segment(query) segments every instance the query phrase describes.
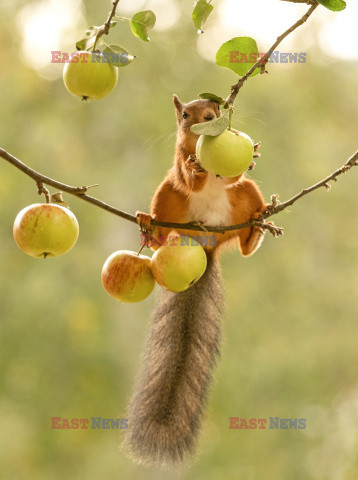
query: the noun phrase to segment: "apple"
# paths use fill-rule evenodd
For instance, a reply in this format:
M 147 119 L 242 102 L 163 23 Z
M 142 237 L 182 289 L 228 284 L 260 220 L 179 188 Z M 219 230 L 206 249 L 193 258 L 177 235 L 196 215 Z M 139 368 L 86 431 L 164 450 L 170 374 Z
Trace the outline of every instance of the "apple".
M 103 286 L 107 293 L 114 298 L 123 302 L 133 303 L 141 301 L 148 297 L 154 288 L 155 282 L 151 269 L 151 258 L 126 250 L 121 250 L 115 252 L 108 257 L 102 269 L 101 278 Z
M 175 236 L 177 237 L 169 237 L 168 244 L 161 246 L 154 254 L 152 258 L 152 270 L 155 280 L 163 287 L 173 292 L 180 292 L 187 289 L 200 279 L 205 271 L 207 264 L 207 259 L 206 254 L 202 246 L 192 238 L 189 245 L 186 237 Z
M 231 129 L 233 130 L 226 130 L 218 136 L 201 135 L 197 141 L 196 150 L 196 155 L 202 167 L 209 172 L 226 177 L 234 177 L 239 175 L 246 171 L 252 162 L 254 151 L 253 141 L 247 134 Z
M 64 83 L 68 91 L 72 94 L 85 100 L 97 100 L 105 97 L 112 91 L 116 84 L 118 79 L 118 68 L 111 63 L 107 57 L 100 53 L 81 51 L 74 53 L 64 67 L 63 74 Z
M 75 244 L 77 240 L 79 232 L 79 226 L 76 217 L 68 208 L 52 203 L 34 204 L 25 208 L 18 213 L 13 226 L 13 233 L 15 241 L 21 250 L 27 254 L 36 258 L 57 257 L 69 251 Z

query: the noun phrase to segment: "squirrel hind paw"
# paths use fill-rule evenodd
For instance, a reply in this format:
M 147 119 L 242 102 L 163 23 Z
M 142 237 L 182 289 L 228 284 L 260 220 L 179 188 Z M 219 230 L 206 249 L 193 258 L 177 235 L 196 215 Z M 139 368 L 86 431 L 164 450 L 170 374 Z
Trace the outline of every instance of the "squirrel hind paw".
M 254 147 L 254 152 L 258 152 L 256 151 L 260 148 L 261 144 L 261 141 L 258 142 L 253 145 Z

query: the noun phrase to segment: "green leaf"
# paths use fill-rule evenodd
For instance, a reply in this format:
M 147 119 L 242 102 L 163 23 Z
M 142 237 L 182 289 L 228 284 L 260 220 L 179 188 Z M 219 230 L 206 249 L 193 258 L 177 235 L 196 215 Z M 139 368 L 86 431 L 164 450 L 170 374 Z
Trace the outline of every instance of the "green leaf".
M 91 50 L 94 45 L 95 39 L 95 35 L 91 35 L 93 36 L 87 37 L 76 42 L 76 46 L 77 50 Z
M 214 7 L 205 0 L 199 0 L 196 4 L 192 14 L 192 18 L 194 26 L 198 29 L 198 33 L 203 33 L 202 27 L 206 22 Z
M 228 128 L 229 124 L 229 120 L 227 117 L 227 111 L 224 115 L 214 120 L 209 121 L 192 125 L 190 129 L 192 132 L 198 135 L 202 135 L 216 136 L 221 134 L 224 130 Z
M 148 31 L 155 26 L 156 18 L 155 14 L 150 10 L 142 11 L 135 14 L 132 18 L 130 25 L 133 34 L 145 42 L 149 42 L 150 40 L 148 36 Z
M 341 11 L 345 9 L 346 7 L 346 2 L 343 0 L 317 0 L 317 1 L 328 9 L 332 11 Z
M 222 44 L 216 55 L 216 62 L 218 66 L 225 68 L 229 68 L 237 74 L 241 76 L 245 75 L 250 68 L 257 62 L 259 54 L 256 42 L 252 37 L 236 37 Z M 250 75 L 253 76 L 259 73 L 260 69 L 258 68 Z
M 206 99 L 213 102 L 220 104 L 218 105 L 222 105 L 226 102 L 225 101 L 222 97 L 215 95 L 217 94 L 209 93 L 201 93 L 200 95 L 199 93 L 199 98 Z
M 117 67 L 123 67 L 129 65 L 135 57 L 127 52 L 124 48 L 118 45 L 109 45 L 103 50 L 103 54 L 108 58 L 108 61 Z

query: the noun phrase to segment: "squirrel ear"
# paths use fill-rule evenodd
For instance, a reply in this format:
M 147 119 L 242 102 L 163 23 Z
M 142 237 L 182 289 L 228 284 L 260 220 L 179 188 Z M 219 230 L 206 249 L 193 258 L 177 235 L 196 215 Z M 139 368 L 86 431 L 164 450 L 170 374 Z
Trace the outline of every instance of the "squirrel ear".
M 173 102 L 177 111 L 181 113 L 182 111 L 182 104 L 179 99 L 177 95 L 174 94 L 173 97 Z

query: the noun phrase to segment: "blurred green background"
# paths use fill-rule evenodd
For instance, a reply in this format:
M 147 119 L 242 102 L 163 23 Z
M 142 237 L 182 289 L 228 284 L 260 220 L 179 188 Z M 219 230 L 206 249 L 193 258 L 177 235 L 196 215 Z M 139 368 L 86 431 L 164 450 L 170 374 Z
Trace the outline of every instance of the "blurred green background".
M 51 417 L 123 417 L 139 362 L 155 294 L 140 304 L 120 304 L 105 294 L 100 281 L 100 271 L 107 256 L 117 249 L 139 249 L 138 228 L 80 200 L 65 196 L 80 224 L 80 238 L 75 248 L 63 257 L 42 261 L 25 256 L 12 239 L 12 222 L 20 209 L 39 200 L 34 182 L 0 158 L 0 310 L 1 322 L 0 477 L 5 480 L 51 479 L 223 479 L 356 479 L 358 475 L 358 307 L 357 303 L 358 255 L 357 170 L 340 178 L 329 193 L 320 189 L 274 219 L 286 231 L 278 240 L 268 235 L 261 249 L 252 258 L 243 259 L 237 251 L 226 252 L 222 259 L 227 301 L 222 351 L 196 463 L 181 472 L 159 472 L 132 464 L 119 449 L 121 434 L 118 430 L 51 430 Z M 128 212 L 148 209 L 150 198 L 172 162 L 176 126 L 171 97 L 175 92 L 186 102 L 207 90 L 226 96 L 236 76 L 207 60 L 206 44 L 235 36 L 226 32 L 216 11 L 208 25 L 208 37 L 199 39 L 191 23 L 192 1 L 148 2 L 123 2 L 125 16 L 135 12 L 135 7 L 158 9 L 167 24 L 151 33 L 152 43 L 146 44 L 131 35 L 127 22 L 120 22 L 111 34 L 112 43 L 119 43 L 138 57 L 130 67 L 120 70 L 118 86 L 110 96 L 98 102 L 83 103 L 65 91 L 59 66 L 40 63 L 59 47 L 52 44 L 56 21 L 64 25 L 59 48 L 71 52 L 87 26 L 104 22 L 111 3 L 92 0 L 69 2 L 4 0 L 0 7 L 0 146 L 41 172 L 71 185 L 100 184 L 92 194 Z M 317 38 L 325 14 L 321 7 L 312 21 L 295 34 L 294 51 L 308 50 L 306 64 L 268 66 L 271 74 L 250 79 L 238 98 L 234 126 L 262 142 L 261 157 L 253 174 L 268 201 L 274 192 L 283 200 L 338 168 L 357 149 L 358 61 L 342 61 L 326 52 Z M 229 416 L 245 417 L 307 418 L 307 430 L 229 430 Z M 291 7 L 297 16 L 307 8 L 270 0 L 273 8 L 282 7 L 282 29 L 270 31 L 272 40 L 292 23 L 287 13 Z M 257 19 L 264 2 L 257 0 Z M 236 35 L 242 34 L 238 15 Z M 244 11 L 246 2 L 238 2 Z

